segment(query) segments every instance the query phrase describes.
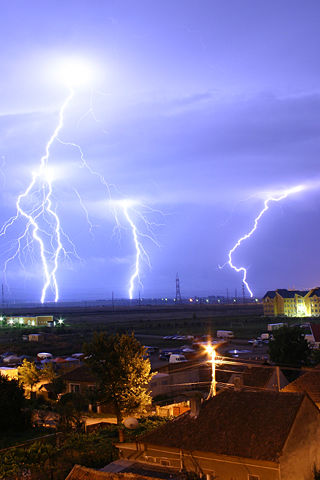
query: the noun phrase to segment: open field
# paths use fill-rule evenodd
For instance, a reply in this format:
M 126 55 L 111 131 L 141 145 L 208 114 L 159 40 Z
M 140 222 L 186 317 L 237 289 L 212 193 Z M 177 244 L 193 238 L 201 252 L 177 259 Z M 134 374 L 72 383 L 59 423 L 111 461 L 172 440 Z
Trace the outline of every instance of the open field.
M 7 315 L 22 315 L 51 314 L 65 318 L 65 323 L 63 327 L 50 328 L 30 327 L 0 327 L 0 353 L 7 351 L 13 351 L 18 354 L 25 354 L 34 355 L 40 351 L 48 351 L 55 355 L 65 355 L 81 351 L 84 342 L 90 341 L 94 332 L 118 333 L 135 332 L 141 342 L 146 345 L 156 345 L 164 349 L 168 344 L 168 340 L 161 339 L 164 336 L 177 334 L 184 335 L 215 335 L 217 329 L 232 330 L 238 339 L 246 339 L 254 337 L 266 331 L 268 323 L 280 321 L 284 319 L 271 319 L 262 317 L 262 304 L 246 304 L 242 305 L 187 305 L 165 306 L 144 306 L 128 308 L 120 307 L 113 309 L 109 307 L 89 308 L 73 308 L 63 309 L 59 306 L 43 307 L 23 310 L 11 308 L 3 312 Z M 41 331 L 48 334 L 43 343 L 22 341 L 22 334 Z M 299 318 L 284 320 L 290 324 L 299 322 Z M 185 342 L 177 340 L 173 343 L 178 345 Z M 172 340 L 168 346 L 172 347 Z

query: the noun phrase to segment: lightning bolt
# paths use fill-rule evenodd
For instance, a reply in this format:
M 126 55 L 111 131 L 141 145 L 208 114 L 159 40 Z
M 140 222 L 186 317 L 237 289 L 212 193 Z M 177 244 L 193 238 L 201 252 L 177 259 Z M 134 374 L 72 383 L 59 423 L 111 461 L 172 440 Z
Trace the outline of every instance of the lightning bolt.
M 143 215 L 142 211 L 133 207 L 139 204 L 132 200 L 126 199 L 117 202 L 123 212 L 123 214 L 131 230 L 133 242 L 135 250 L 135 258 L 133 272 L 129 280 L 128 296 L 130 300 L 133 299 L 133 294 L 136 282 L 142 287 L 140 272 L 141 270 L 141 262 L 145 261 L 150 269 L 151 267 L 150 258 L 141 240 L 141 238 L 147 239 L 153 243 L 158 247 L 160 247 L 159 243 L 155 240 L 152 229 L 154 225 L 158 226 L 162 225 L 147 221 L 146 215 Z M 133 216 L 140 218 L 147 230 L 147 233 L 143 232 L 139 229 L 137 224 L 134 220 Z M 150 207 L 142 206 L 153 212 L 162 213 L 161 211 L 151 209 Z
M 16 213 L 0 227 L 0 237 L 6 236 L 14 227 L 18 228 L 22 219 L 24 227 L 7 252 L 8 256 L 4 263 L 4 274 L 5 278 L 9 263 L 17 259 L 24 269 L 24 260 L 27 255 L 34 261 L 34 245 L 38 246 L 43 274 L 43 283 L 40 300 L 43 304 L 47 299 L 48 289 L 51 288 L 55 302 L 59 301 L 59 289 L 57 279 L 57 274 L 60 258 L 63 254 L 67 260 L 72 255 L 81 260 L 76 251 L 75 245 L 63 229 L 60 218 L 55 207 L 57 203 L 54 198 L 54 179 L 49 167 L 49 163 L 52 145 L 56 142 L 77 149 L 80 157 L 80 168 L 85 169 L 100 182 L 105 191 L 107 202 L 112 211 L 115 222 L 113 233 L 119 233 L 123 229 L 129 227 L 131 231 L 135 250 L 134 273 L 130 276 L 128 295 L 132 299 L 136 281 L 141 285 L 140 273 L 142 260 L 151 267 L 150 258 L 143 244 L 143 240 L 147 239 L 159 246 L 153 235 L 152 227 L 157 224 L 149 221 L 140 208 L 144 208 L 155 213 L 163 213 L 131 200 L 113 200 L 112 192 L 120 193 L 114 185 L 108 183 L 103 175 L 92 168 L 85 158 L 83 150 L 77 143 L 64 141 L 59 137 L 64 125 L 65 112 L 74 97 L 74 90 L 71 85 L 74 80 L 78 81 L 81 76 L 79 72 L 86 73 L 82 68 L 69 69 L 67 64 L 66 73 L 72 76 L 68 79 L 69 93 L 59 110 L 58 121 L 56 126 L 46 145 L 44 154 L 40 159 L 40 163 L 38 169 L 32 173 L 32 178 L 25 191 L 18 196 L 16 202 Z M 73 190 L 85 215 L 91 236 L 95 226 L 91 220 L 88 209 L 78 190 L 74 186 Z M 89 114 L 98 124 L 99 120 L 95 114 L 93 103 L 93 93 L 91 93 L 89 110 L 80 118 L 79 123 Z M 119 206 L 126 221 L 127 227 L 123 226 L 120 221 Z M 137 225 L 143 222 L 144 230 L 139 229 Z M 65 245 L 69 245 L 68 250 Z
M 135 252 L 135 258 L 133 272 L 129 280 L 128 295 L 129 299 L 133 299 L 133 294 L 136 282 L 142 287 L 140 272 L 141 272 L 141 264 L 143 261 L 151 268 L 150 258 L 141 240 L 142 238 L 150 241 L 158 247 L 161 247 L 154 237 L 153 226 L 159 227 L 164 225 L 149 221 L 142 211 L 144 209 L 156 214 L 165 215 L 160 210 L 156 210 L 144 205 L 139 204 L 136 201 L 128 199 L 114 200 L 112 194 L 112 190 L 119 192 L 115 185 L 108 183 L 104 176 L 99 172 L 93 169 L 88 162 L 80 145 L 73 142 L 66 142 L 58 138 L 57 140 L 62 144 L 66 146 L 70 146 L 78 150 L 80 157 L 80 168 L 86 169 L 91 175 L 96 177 L 105 190 L 106 196 L 108 203 L 111 208 L 115 222 L 114 233 L 121 234 L 121 230 L 124 228 L 119 218 L 118 209 L 121 210 L 131 231 Z M 92 234 L 93 225 L 89 217 L 89 214 L 78 191 L 74 189 L 81 206 L 85 213 L 90 232 Z M 140 230 L 134 220 L 133 215 L 139 219 L 146 229 L 147 233 Z
M 269 208 L 269 202 L 279 202 L 286 198 L 290 195 L 301 191 L 306 188 L 301 185 L 286 190 L 277 196 L 270 195 L 264 202 L 264 207 L 255 219 L 253 228 L 246 234 L 239 239 L 234 246 L 228 253 L 228 260 L 224 266 L 218 268 L 223 268 L 228 263 L 230 267 L 237 272 L 242 272 L 242 282 L 246 287 L 251 297 L 253 297 L 253 293 L 248 284 L 247 279 L 247 269 L 244 267 L 238 267 L 233 264 L 232 257 L 233 253 L 240 247 L 241 243 L 251 237 L 258 227 L 259 221 Z
M 48 288 L 52 287 L 54 295 L 54 301 L 57 302 L 59 298 L 59 290 L 56 276 L 58 268 L 59 257 L 62 252 L 67 253 L 62 242 L 62 237 L 65 235 L 61 227 L 60 219 L 53 207 L 53 179 L 48 166 L 51 148 L 54 142 L 57 138 L 64 124 L 64 114 L 74 95 L 74 90 L 71 88 L 67 97 L 60 108 L 57 126 L 48 141 L 45 148 L 45 154 L 41 157 L 39 167 L 37 171 L 33 172 L 31 181 L 23 193 L 18 196 L 16 203 L 16 214 L 4 223 L 0 230 L 0 237 L 5 236 L 10 228 L 14 226 L 20 219 L 24 220 L 25 226 L 24 230 L 18 237 L 16 241 L 16 247 L 13 253 L 4 263 L 4 274 L 6 274 L 8 264 L 17 257 L 21 260 L 22 244 L 24 240 L 28 249 L 33 242 L 38 244 L 44 279 L 41 295 L 41 303 L 45 302 Z M 34 197 L 38 200 L 36 206 L 30 208 L 29 203 L 34 204 Z M 51 225 L 51 232 L 45 229 L 48 224 Z M 50 238 L 49 247 L 44 239 Z

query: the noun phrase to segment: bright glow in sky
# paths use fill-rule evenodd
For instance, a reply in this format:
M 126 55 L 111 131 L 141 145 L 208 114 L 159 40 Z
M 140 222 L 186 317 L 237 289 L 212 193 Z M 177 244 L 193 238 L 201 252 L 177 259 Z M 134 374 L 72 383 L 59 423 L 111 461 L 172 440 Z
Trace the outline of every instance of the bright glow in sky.
M 65 261 L 57 272 L 62 299 L 97 298 L 126 297 L 135 256 L 130 228 L 122 229 L 120 240 L 114 229 L 114 221 L 104 187 L 81 164 L 78 150 L 69 144 L 79 144 L 89 165 L 108 181 L 114 199 L 139 199 L 139 203 L 150 206 L 148 217 L 160 247 L 148 241 L 147 250 L 152 268 L 143 268 L 141 296 L 175 296 L 175 273 L 179 271 L 182 296 L 234 293 L 241 290 L 241 277 L 230 269 L 219 270 L 218 265 L 225 261 L 227 253 L 242 235 L 249 230 L 268 192 L 280 192 L 294 185 L 306 185 L 304 192 L 272 206 L 252 238 L 237 251 L 237 265 L 246 265 L 255 295 L 263 295 L 268 288 L 307 288 L 320 284 L 320 260 L 316 254 L 319 234 L 320 69 L 318 58 L 320 4 L 315 0 L 303 4 L 297 0 L 258 2 L 254 0 L 202 0 L 185 0 L 153 2 L 146 0 L 112 2 L 90 1 L 47 2 L 18 0 L 3 5 L 0 20 L 1 59 L 0 156 L 0 224 L 15 214 L 15 198 L 25 190 L 44 152 L 45 146 L 57 123 L 58 111 L 72 86 L 75 94 L 65 113 L 64 126 L 51 150 L 50 174 L 56 187 L 52 201 L 64 231 L 74 242 L 79 256 Z M 40 266 L 36 255 L 26 248 L 22 263 L 12 263 L 8 272 L 7 298 L 37 300 L 41 289 Z M 17 230 L 0 245 L 2 263 Z M 135 216 L 138 227 L 144 231 L 140 216 Z

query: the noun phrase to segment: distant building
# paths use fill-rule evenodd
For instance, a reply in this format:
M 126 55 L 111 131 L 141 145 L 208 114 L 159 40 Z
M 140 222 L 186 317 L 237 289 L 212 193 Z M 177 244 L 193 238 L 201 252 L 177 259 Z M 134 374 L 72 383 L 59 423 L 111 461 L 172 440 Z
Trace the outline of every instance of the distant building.
M 33 333 L 28 335 L 28 341 L 31 342 L 41 342 L 43 341 L 45 337 L 44 334 L 40 333 Z
M 12 326 L 16 325 L 17 326 L 50 326 L 54 325 L 54 321 L 53 316 L 33 316 L 35 317 L 27 316 L 11 316 L 6 318 L 7 323 Z
M 320 288 L 315 288 L 309 291 L 278 289 L 274 291 L 268 291 L 264 296 L 262 300 L 263 304 L 264 314 L 266 316 L 286 316 L 290 317 L 313 316 L 320 316 Z

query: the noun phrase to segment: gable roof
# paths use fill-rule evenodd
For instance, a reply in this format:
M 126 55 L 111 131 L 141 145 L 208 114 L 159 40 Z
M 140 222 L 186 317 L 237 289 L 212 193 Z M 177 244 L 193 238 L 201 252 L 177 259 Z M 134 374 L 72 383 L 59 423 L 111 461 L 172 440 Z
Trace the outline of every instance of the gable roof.
M 74 369 L 62 375 L 61 374 L 61 378 L 65 381 L 70 382 L 86 382 L 95 383 L 97 380 L 93 373 L 89 368 L 87 365 L 81 365 L 81 366 Z
M 291 392 L 304 392 L 308 394 L 315 403 L 320 403 L 320 369 L 315 369 L 314 371 L 310 371 L 305 373 L 289 384 L 282 391 Z
M 314 337 L 315 341 L 316 342 L 320 342 L 320 324 L 316 324 L 312 323 L 310 325 L 311 331 Z
M 238 392 L 226 390 L 204 403 L 197 418 L 191 417 L 189 412 L 151 432 L 141 437 L 139 441 L 147 444 L 164 446 L 194 451 L 211 452 L 219 454 L 271 461 L 276 461 L 280 454 L 304 398 L 304 394 L 294 393 L 283 393 L 267 391 L 259 392 L 242 391 Z
M 274 368 L 259 366 L 252 367 L 247 367 L 244 371 L 243 379 L 243 383 L 245 386 L 261 388 L 265 387 L 271 378 L 274 372 Z
M 315 296 L 320 297 L 320 287 L 316 287 L 312 289 L 311 289 L 308 294 L 308 298 L 309 297 Z
M 155 480 L 143 475 L 130 473 L 113 473 L 96 470 L 78 465 L 74 465 L 73 469 L 71 471 L 65 480 Z
M 264 299 L 268 297 L 273 299 L 276 295 L 276 292 L 274 291 L 267 291 L 267 293 L 263 296 L 263 300 Z

